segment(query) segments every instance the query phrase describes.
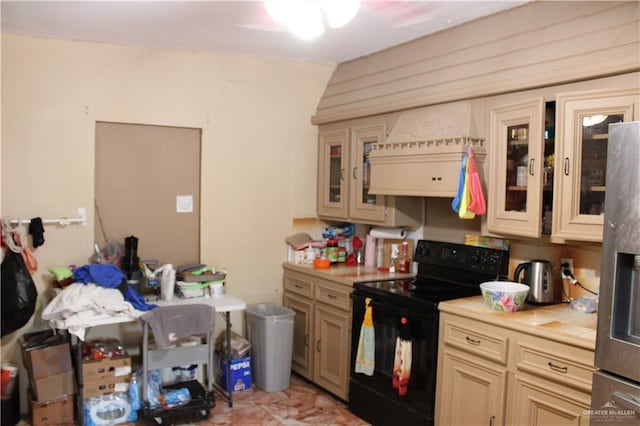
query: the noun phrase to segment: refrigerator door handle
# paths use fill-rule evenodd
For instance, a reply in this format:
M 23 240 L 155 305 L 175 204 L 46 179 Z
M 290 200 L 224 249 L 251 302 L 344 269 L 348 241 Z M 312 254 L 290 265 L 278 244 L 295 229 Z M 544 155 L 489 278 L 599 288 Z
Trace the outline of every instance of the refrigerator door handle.
M 629 409 L 633 410 L 637 413 L 640 413 L 640 403 L 634 398 L 617 390 L 612 393 L 612 400 L 616 403 Z

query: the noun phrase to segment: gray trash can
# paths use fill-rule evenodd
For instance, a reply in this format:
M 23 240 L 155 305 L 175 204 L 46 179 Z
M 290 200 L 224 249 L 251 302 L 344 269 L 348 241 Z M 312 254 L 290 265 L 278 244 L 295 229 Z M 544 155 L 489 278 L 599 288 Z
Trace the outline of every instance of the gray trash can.
M 247 306 L 248 338 L 251 344 L 251 351 L 254 382 L 259 388 L 268 392 L 275 392 L 283 390 L 289 387 L 291 369 L 293 342 L 293 330 L 295 311 L 273 304 L 255 304 Z

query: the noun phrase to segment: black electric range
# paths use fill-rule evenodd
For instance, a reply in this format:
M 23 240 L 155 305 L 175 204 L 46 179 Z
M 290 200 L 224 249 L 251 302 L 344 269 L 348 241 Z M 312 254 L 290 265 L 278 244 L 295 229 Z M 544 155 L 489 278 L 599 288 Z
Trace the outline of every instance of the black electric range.
M 352 412 L 375 425 L 418 424 L 434 424 L 439 316 L 437 306 L 442 301 L 482 294 L 478 284 L 499 279 L 507 279 L 509 255 L 508 251 L 426 240 L 418 240 L 413 260 L 417 263 L 417 274 L 414 280 L 396 280 L 356 283 L 351 297 L 353 301 L 351 368 L 349 406 Z M 375 367 L 372 375 L 354 372 L 361 327 L 366 309 L 365 299 L 369 299 L 372 310 L 375 340 Z M 402 395 L 391 385 L 396 355 L 396 341 L 404 324 L 403 335 L 412 340 L 412 363 L 407 393 Z

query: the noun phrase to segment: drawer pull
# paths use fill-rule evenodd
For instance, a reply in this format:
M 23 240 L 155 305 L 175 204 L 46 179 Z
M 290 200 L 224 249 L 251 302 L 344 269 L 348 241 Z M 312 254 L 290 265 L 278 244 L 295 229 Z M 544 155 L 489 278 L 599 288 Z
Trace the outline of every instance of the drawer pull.
M 481 342 L 480 340 L 473 339 L 467 336 L 465 339 L 466 339 L 467 343 L 471 344 L 475 346 L 479 346 Z
M 295 284 L 294 286 L 299 289 L 302 289 L 303 287 L 303 286 L 299 284 Z
M 556 365 L 551 362 L 548 362 L 548 366 L 549 366 L 551 370 L 561 373 L 566 374 L 568 369 L 565 365 L 564 367 L 558 366 Z
M 337 295 L 329 293 L 328 295 L 327 293 L 327 297 L 328 297 L 332 299 L 337 299 L 338 297 Z

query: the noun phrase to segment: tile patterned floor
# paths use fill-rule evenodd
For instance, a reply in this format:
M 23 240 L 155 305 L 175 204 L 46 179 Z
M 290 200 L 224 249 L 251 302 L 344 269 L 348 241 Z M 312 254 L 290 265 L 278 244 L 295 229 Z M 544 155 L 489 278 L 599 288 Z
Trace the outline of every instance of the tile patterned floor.
M 250 390 L 234 393 L 233 398 L 233 408 L 229 408 L 226 400 L 216 394 L 216 405 L 209 419 L 198 423 L 200 425 L 257 425 L 270 426 L 281 425 L 292 426 L 315 425 L 368 425 L 368 423 L 350 413 L 345 404 L 296 375 L 292 375 L 289 388 L 283 391 L 269 393 L 254 387 Z

